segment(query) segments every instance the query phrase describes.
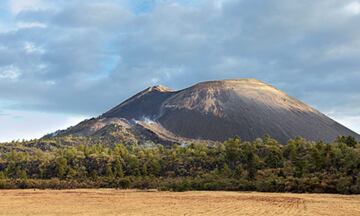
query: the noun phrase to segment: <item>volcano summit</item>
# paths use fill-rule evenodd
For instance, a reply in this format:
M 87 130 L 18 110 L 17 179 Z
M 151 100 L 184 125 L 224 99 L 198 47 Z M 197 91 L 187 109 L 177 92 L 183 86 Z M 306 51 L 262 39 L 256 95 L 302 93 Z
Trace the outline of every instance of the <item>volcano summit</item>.
M 68 134 L 89 136 L 98 134 L 106 128 L 116 125 L 120 127 L 136 139 L 151 140 L 155 142 L 165 141 L 170 142 L 179 142 L 199 140 L 222 141 L 234 136 L 238 136 L 245 140 L 253 140 L 268 134 L 279 141 L 284 143 L 293 138 L 300 136 L 309 140 L 330 142 L 340 135 L 351 135 L 360 141 L 360 136 L 356 133 L 345 127 L 316 110 L 270 85 L 254 79 L 238 79 L 234 80 L 210 81 L 202 82 L 182 90 L 174 91 L 162 86 L 151 87 L 137 94 L 100 116 L 83 122 L 78 125 L 60 132 L 60 134 Z

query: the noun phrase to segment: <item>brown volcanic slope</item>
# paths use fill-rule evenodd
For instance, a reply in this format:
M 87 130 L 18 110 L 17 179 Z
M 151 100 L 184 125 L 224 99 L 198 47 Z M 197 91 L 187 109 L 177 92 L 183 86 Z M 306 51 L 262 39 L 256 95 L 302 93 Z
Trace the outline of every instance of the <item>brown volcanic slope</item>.
M 151 87 L 141 92 L 102 115 L 100 118 L 123 118 L 129 121 L 136 120 L 135 122 L 158 135 L 165 134 L 164 139 L 172 138 L 176 140 L 191 139 L 222 141 L 237 135 L 246 140 L 253 140 L 268 134 L 280 141 L 285 142 L 292 138 L 299 136 L 312 140 L 332 141 L 339 135 L 351 135 L 360 140 L 359 135 L 314 109 L 271 86 L 255 79 L 240 79 L 238 80 L 228 80 L 203 82 L 179 91 L 171 91 L 167 88 L 160 86 Z

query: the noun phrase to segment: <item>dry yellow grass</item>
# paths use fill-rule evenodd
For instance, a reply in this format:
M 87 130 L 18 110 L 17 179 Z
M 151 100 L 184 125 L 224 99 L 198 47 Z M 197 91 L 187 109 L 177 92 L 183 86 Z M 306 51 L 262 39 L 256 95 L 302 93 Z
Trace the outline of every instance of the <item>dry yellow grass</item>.
M 311 216 L 322 215 L 333 215 L 360 216 L 360 195 L 347 196 L 341 195 L 317 194 L 253 193 L 249 192 L 185 192 L 181 193 L 167 192 L 150 192 L 130 190 L 90 189 L 83 190 L 0 190 L 0 215 L 7 215 L 11 216 L 24 215 L 141 215 L 234 215 L 284 215 L 288 216 L 297 215 L 307 215 Z

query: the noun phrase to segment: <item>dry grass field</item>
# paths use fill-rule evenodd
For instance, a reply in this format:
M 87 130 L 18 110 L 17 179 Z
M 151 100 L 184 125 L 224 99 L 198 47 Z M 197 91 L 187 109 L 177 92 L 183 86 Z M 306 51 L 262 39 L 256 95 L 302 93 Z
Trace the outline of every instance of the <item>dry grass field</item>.
M 23 215 L 140 215 L 255 215 L 284 215 L 288 216 L 297 215 L 307 215 L 311 216 L 322 215 L 333 215 L 360 216 L 360 195 L 355 195 L 351 196 L 322 194 L 300 194 L 236 192 L 183 192 L 179 193 L 171 192 L 153 192 L 130 190 L 94 189 L 82 189 L 80 190 L 0 190 L 0 215 L 14 216 Z

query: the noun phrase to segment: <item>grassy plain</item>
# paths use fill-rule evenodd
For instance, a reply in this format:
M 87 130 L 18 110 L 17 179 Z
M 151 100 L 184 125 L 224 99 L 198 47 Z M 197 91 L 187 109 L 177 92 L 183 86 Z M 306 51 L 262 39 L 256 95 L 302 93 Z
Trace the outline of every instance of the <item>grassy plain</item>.
M 99 189 L 78 189 L 76 190 L 0 190 L 0 215 L 14 216 L 23 215 L 158 215 L 265 215 L 269 216 L 274 215 L 284 215 L 288 216 L 297 215 L 307 215 L 315 216 L 319 215 L 356 216 L 360 215 L 360 195 L 305 194 L 269 193 L 247 192 L 210 192 L 206 191 L 176 192 L 141 191 L 131 190 Z

